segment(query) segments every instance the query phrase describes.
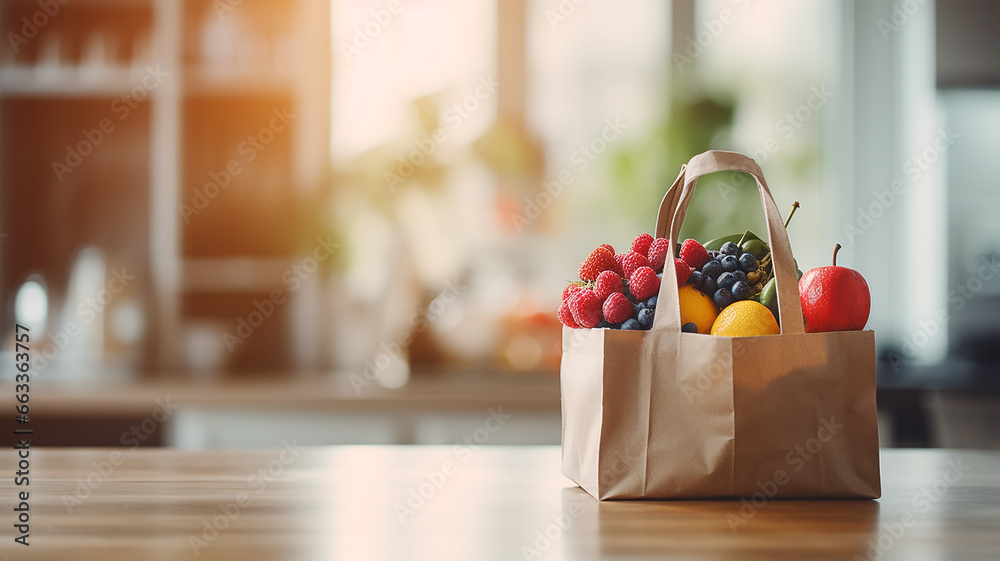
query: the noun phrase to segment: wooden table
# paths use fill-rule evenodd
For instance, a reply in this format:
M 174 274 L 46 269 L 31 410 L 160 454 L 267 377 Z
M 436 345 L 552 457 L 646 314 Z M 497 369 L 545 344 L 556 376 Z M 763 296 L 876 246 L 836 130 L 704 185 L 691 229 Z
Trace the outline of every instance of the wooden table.
M 941 450 L 883 450 L 883 498 L 878 501 L 772 501 L 748 512 L 736 501 L 597 502 L 559 474 L 559 447 L 356 447 L 297 449 L 291 444 L 283 450 L 187 452 L 165 449 L 32 449 L 30 456 L 30 548 L 14 544 L 12 503 L 16 457 L 10 449 L 0 452 L 0 551 L 10 559 L 95 560 L 253 559 L 272 560 L 547 559 L 868 559 L 939 560 L 1000 558 L 1000 453 Z

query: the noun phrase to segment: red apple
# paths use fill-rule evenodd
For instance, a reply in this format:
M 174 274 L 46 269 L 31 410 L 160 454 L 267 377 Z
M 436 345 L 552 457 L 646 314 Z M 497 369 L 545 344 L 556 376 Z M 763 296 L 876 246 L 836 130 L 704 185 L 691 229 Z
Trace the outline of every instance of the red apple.
M 806 333 L 854 330 L 862 330 L 866 325 L 870 311 L 870 294 L 868 285 L 860 273 L 852 269 L 836 265 L 836 256 L 841 247 L 837 243 L 833 256 L 833 266 L 816 267 L 806 272 L 799 281 L 798 286 Z

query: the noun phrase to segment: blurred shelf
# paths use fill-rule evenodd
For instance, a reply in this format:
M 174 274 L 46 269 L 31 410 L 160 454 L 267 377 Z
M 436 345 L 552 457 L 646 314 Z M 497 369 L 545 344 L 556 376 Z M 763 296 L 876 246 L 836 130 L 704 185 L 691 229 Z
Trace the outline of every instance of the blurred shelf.
M 937 390 L 983 392 L 991 393 L 1000 392 L 1000 364 L 980 363 L 956 360 L 948 360 L 938 364 L 923 365 L 909 364 L 897 365 L 896 370 L 888 361 L 878 361 L 878 390 Z
M 282 286 L 282 275 L 294 264 L 294 259 L 290 258 L 187 258 L 182 261 L 182 279 L 181 290 L 190 292 L 201 291 L 205 292 L 222 291 L 266 291 Z
M 79 67 L 64 66 L 51 68 L 7 65 L 0 67 L 0 95 L 52 97 L 105 97 L 112 98 L 129 94 L 135 87 L 142 87 L 142 80 L 147 74 L 146 67 L 121 66 L 117 67 L 106 67 L 96 74 L 88 76 L 87 71 Z M 156 96 L 156 88 L 146 90 L 150 96 Z
M 185 95 L 265 96 L 291 95 L 295 86 L 295 76 L 291 73 L 268 67 L 255 69 L 237 70 L 216 67 L 197 66 L 184 69 Z
M 388 389 L 373 383 L 356 392 L 350 373 L 342 373 L 307 379 L 274 376 L 258 380 L 230 380 L 214 382 L 129 382 L 98 380 L 67 382 L 38 381 L 32 383 L 32 410 L 41 415 L 78 416 L 147 415 L 158 400 L 183 408 L 250 409 L 254 410 L 335 411 L 366 409 L 413 409 L 439 412 L 447 410 L 475 411 L 498 407 L 513 408 L 558 413 L 561 407 L 558 376 L 534 373 L 515 376 L 475 372 L 462 375 L 441 375 L 415 373 L 408 384 L 398 389 Z M 0 395 L 0 407 L 11 410 L 15 404 L 12 391 Z

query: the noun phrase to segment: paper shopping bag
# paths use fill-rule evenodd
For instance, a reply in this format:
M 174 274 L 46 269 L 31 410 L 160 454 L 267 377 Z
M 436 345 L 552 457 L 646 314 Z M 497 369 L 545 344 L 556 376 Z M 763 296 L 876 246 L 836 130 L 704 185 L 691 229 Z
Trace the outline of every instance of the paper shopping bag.
M 719 171 L 742 171 L 754 176 L 764 208 L 776 282 L 781 326 L 780 336 L 726 337 L 681 332 L 677 282 L 674 267 L 665 266 L 653 328 L 648 331 L 564 328 L 561 369 L 562 431 L 562 473 L 597 499 L 738 497 L 877 498 L 880 494 L 875 378 L 874 331 L 805 333 L 790 244 L 779 213 L 759 167 L 750 158 L 733 152 L 711 151 L 692 158 L 660 203 L 655 236 L 676 240 L 699 176 Z M 666 263 L 673 263 L 672 245 Z

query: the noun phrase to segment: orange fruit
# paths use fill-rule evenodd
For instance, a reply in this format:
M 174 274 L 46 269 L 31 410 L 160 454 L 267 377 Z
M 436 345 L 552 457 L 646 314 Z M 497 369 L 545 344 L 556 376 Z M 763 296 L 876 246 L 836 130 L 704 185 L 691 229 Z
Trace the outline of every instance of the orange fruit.
M 734 303 L 726 307 L 716 318 L 711 328 L 711 335 L 733 337 L 775 335 L 780 334 L 780 329 L 773 315 L 767 307 L 753 300 L 743 300 Z
M 709 334 L 718 313 L 716 306 L 711 298 L 689 285 L 684 285 L 678 290 L 681 321 L 682 325 L 689 322 L 696 324 L 699 334 Z

